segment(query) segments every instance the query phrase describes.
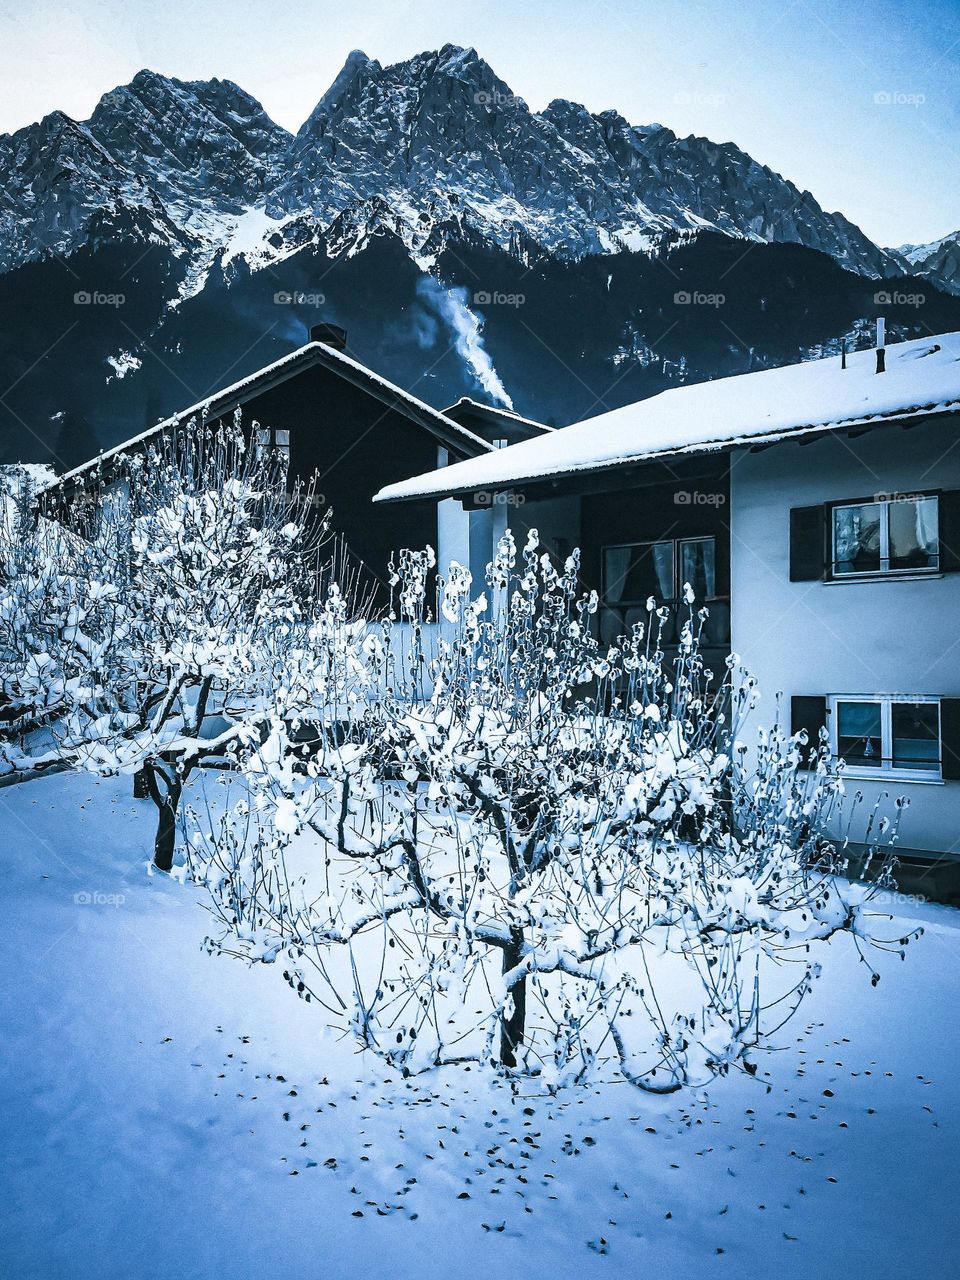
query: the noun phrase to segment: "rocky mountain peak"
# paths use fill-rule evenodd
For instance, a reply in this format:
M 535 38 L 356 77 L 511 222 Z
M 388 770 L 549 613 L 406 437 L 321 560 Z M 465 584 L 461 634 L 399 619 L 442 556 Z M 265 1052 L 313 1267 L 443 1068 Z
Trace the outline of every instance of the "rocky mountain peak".
M 891 251 L 902 265 L 905 274 L 914 274 L 928 279 L 938 287 L 954 294 L 960 295 L 960 230 L 931 243 L 918 245 L 909 244 Z
M 90 131 L 118 161 L 167 201 L 206 204 L 239 212 L 257 199 L 275 178 L 282 153 L 290 141 L 290 135 L 268 117 L 261 104 L 230 81 L 181 81 L 142 69 L 129 84 L 117 88 L 102 97 L 89 121 Z
M 572 259 L 595 253 L 650 249 L 665 236 L 709 230 L 764 241 L 795 242 L 822 250 L 857 271 L 877 276 L 898 269 L 900 259 L 875 245 L 841 215 L 824 212 L 814 198 L 731 144 L 678 135 L 659 124 L 635 125 L 613 109 L 594 114 L 581 104 L 558 97 L 540 114 L 533 111 L 473 48 L 449 44 L 387 66 L 355 49 L 294 138 L 271 119 L 258 101 L 230 80 L 181 81 L 147 69 L 102 97 L 89 121 L 81 126 L 56 112 L 28 130 L 0 139 L 0 176 L 8 196 L 0 220 L 0 270 L 45 253 L 55 243 L 61 253 L 83 242 L 84 228 L 94 209 L 148 208 L 158 201 L 165 221 L 193 238 L 207 262 L 226 246 L 242 218 L 248 231 L 263 222 L 265 243 L 250 249 L 258 263 L 291 249 L 277 222 L 313 240 L 343 215 L 361 241 L 384 225 L 381 215 L 364 231 L 363 215 L 385 203 L 393 226 L 415 254 L 444 236 L 467 234 L 506 250 Z M 54 147 L 59 155 L 62 207 L 56 207 L 51 185 Z

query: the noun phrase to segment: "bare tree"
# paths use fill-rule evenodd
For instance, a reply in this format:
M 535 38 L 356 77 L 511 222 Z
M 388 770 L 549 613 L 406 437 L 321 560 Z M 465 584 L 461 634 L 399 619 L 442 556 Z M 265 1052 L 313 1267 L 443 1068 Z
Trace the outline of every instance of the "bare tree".
M 632 1084 L 662 1093 L 705 1081 L 737 1064 L 753 1071 L 755 1050 L 795 1011 L 819 972 L 814 947 L 841 931 L 866 944 L 903 950 L 909 938 L 879 936 L 866 889 L 840 883 L 847 834 L 832 842 L 825 833 L 857 813 L 841 811 L 842 780 L 819 745 L 812 770 L 801 768 L 801 742 L 773 727 L 750 753 L 741 739 L 756 689 L 733 658 L 718 681 L 703 667 L 698 641 L 704 615 L 689 617 L 676 662 L 667 662 L 660 642 L 664 617 L 655 611 L 617 645 L 603 650 L 592 634 L 596 596 L 578 597 L 576 555 L 558 571 L 532 535 L 520 560 L 508 534 L 488 569 L 487 594 L 474 601 L 469 573 L 455 564 L 440 588 L 438 628 L 431 628 L 425 602 L 433 552 L 402 554 L 395 576 L 398 614 L 372 630 L 352 622 L 336 597 L 327 602 L 323 627 L 286 677 L 266 739 L 235 750 L 243 792 L 234 804 L 187 812 L 189 873 L 207 886 L 219 928 L 209 945 L 256 962 L 283 960 L 286 981 L 367 1047 L 406 1072 L 466 1060 L 540 1076 L 548 1085 L 581 1080 L 611 1061 Z M 865 839 L 893 841 L 897 825 L 872 812 L 865 821 Z M 295 728 L 304 716 L 326 727 L 299 757 Z

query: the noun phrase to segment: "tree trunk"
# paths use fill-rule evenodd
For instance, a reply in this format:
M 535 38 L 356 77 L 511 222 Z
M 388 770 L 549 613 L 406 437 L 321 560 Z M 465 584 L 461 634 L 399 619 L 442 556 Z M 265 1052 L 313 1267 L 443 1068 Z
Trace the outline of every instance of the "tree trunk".
M 154 866 L 168 873 L 172 869 L 176 840 L 176 823 L 178 807 L 182 791 L 182 782 L 177 774 L 175 765 L 171 764 L 166 767 L 148 760 L 144 766 L 149 793 L 158 809 L 158 824 L 155 839 Z
M 172 870 L 176 839 L 176 819 L 180 788 L 176 787 L 175 792 L 169 792 L 163 797 L 158 816 L 158 825 L 155 841 L 155 849 L 154 862 L 158 869 L 168 872 Z
M 525 1027 L 526 1001 L 526 975 L 516 981 L 511 990 L 513 1001 L 513 1011 L 501 1019 L 500 1060 L 502 1065 L 511 1068 L 517 1065 L 516 1052 L 523 1043 Z M 523 951 L 523 933 L 518 931 L 512 931 L 510 945 L 503 949 L 502 971 L 505 973 L 515 968 L 521 962 Z

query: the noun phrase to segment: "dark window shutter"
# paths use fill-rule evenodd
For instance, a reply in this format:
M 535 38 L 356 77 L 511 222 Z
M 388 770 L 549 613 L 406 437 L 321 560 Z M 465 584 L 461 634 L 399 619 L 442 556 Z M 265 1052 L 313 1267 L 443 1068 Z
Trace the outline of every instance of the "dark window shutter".
M 960 698 L 945 698 L 940 700 L 941 752 L 941 766 L 943 779 L 960 780 Z
M 791 582 L 823 580 L 825 568 L 825 511 L 823 506 L 794 508 L 790 510 L 790 544 L 789 553 Z
M 823 696 L 793 695 L 791 699 L 791 733 L 796 734 L 805 730 L 808 736 L 808 747 L 802 752 L 805 762 L 809 760 L 810 755 L 816 753 L 820 746 L 820 730 L 826 727 L 827 699 Z
M 960 490 L 942 491 L 939 496 L 939 518 L 940 568 L 942 572 L 960 572 Z

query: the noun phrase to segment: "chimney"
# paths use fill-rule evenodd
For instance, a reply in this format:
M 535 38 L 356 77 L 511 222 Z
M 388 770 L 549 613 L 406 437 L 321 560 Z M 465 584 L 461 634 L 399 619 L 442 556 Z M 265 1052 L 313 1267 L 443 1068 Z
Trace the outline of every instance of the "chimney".
M 347 334 L 345 329 L 337 325 L 326 323 L 320 323 L 310 327 L 310 341 L 324 344 L 338 351 L 342 351 L 346 349 Z
M 847 348 L 845 339 L 841 344 L 841 369 L 844 370 L 847 368 Z
M 876 343 L 876 373 L 881 374 L 885 372 L 885 318 L 881 316 L 877 318 Z

